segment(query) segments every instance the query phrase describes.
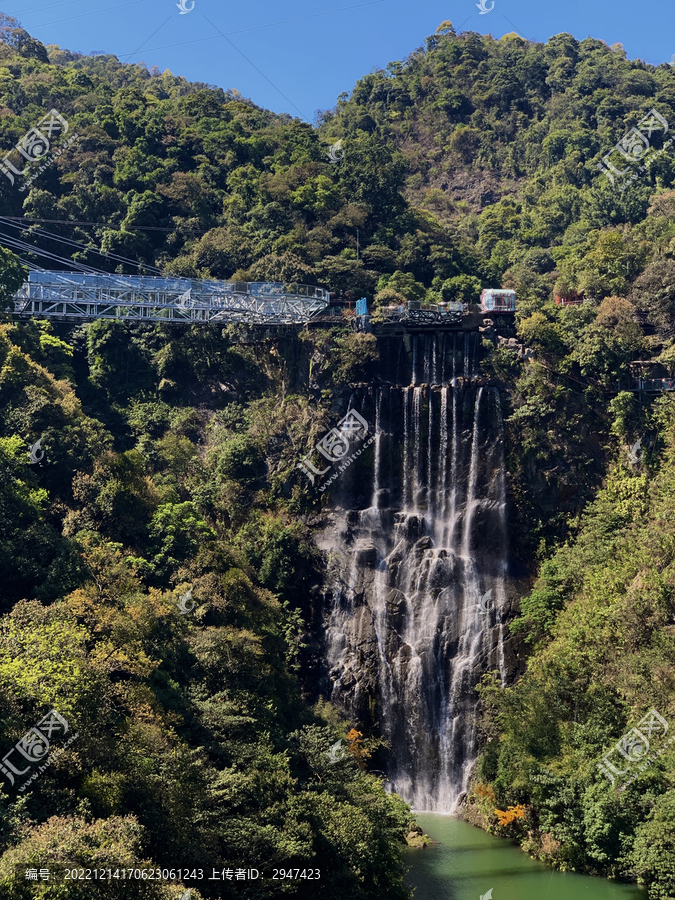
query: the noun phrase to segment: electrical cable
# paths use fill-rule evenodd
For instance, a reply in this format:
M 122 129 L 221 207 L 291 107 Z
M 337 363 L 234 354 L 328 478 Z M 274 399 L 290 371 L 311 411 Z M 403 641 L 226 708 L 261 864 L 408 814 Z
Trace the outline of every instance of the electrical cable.
M 152 269 L 159 274 L 162 273 L 157 267 L 141 263 L 135 260 L 113 253 L 107 253 L 72 240 L 53 235 L 48 232 L 43 231 L 41 232 L 32 232 L 30 236 L 36 235 L 43 235 L 49 240 L 56 241 L 83 251 L 97 255 L 103 258 L 134 266 L 144 265 L 147 269 Z M 21 227 L 11 223 L 5 223 L 11 227 Z
M 96 269 L 63 257 L 60 257 L 28 247 L 30 251 L 53 262 L 57 262 L 68 267 L 62 272 L 52 269 L 47 269 L 21 256 L 18 257 L 21 262 L 28 267 L 30 271 L 36 271 L 48 273 L 54 277 L 69 283 L 78 284 L 78 282 L 71 282 L 67 274 L 78 274 L 104 278 L 112 285 L 116 284 L 124 289 L 129 287 L 128 278 L 133 277 L 147 277 L 145 276 L 121 276 L 116 273 L 111 273 Z M 5 240 L 14 249 L 19 249 L 15 246 L 19 243 L 13 239 L 7 240 L 5 236 L 0 236 L 0 243 Z
M 137 54 L 155 34 L 170 20 L 171 16 L 169 16 L 141 45 L 134 51 L 130 54 L 129 54 L 124 58 L 128 58 Z
M 301 116 L 305 121 L 309 121 L 306 116 L 271 80 L 268 76 L 263 73 L 222 31 L 207 17 L 203 16 L 218 32 L 221 36 L 225 38 L 230 45 L 276 90 L 279 94 L 299 112 Z
M 385 2 L 388 0 L 369 0 L 369 2 L 346 7 L 337 8 L 320 13 L 295 18 L 278 22 L 255 26 L 249 28 L 227 33 L 223 36 L 229 36 L 243 34 L 270 27 L 274 27 L 324 16 L 343 11 L 361 8 Z M 146 52 L 154 52 L 158 50 L 168 49 L 185 45 L 217 39 L 215 35 L 213 37 L 209 37 L 184 41 L 169 45 L 164 45 L 157 48 L 146 48 Z M 118 60 L 127 59 L 135 54 L 133 53 L 118 56 Z
M 503 15 L 503 19 L 504 17 L 508 23 L 514 28 L 514 32 L 519 35 L 518 36 L 531 43 L 533 43 L 534 42 L 529 39 L 528 39 L 518 31 L 516 27 L 507 17 Z
M 95 253 L 99 256 L 110 259 L 116 262 L 124 262 L 130 265 L 137 266 L 140 264 L 132 260 L 126 259 L 126 257 L 119 257 L 114 254 L 106 254 L 85 246 L 74 241 L 69 241 L 55 237 L 48 236 L 48 240 L 54 240 L 74 247 L 80 250 L 84 250 L 87 252 Z M 36 246 L 25 241 L 20 241 L 21 244 L 25 244 L 26 247 L 31 247 L 35 250 L 39 249 Z M 19 227 L 9 222 L 7 224 L 14 228 Z M 11 240 L 19 240 L 16 238 L 8 238 Z M 67 257 L 59 257 L 64 259 Z
M 85 17 L 92 15 L 98 15 L 110 11 L 145 2 L 145 0 L 132 0 L 132 2 L 127 3 L 113 7 L 108 7 L 104 9 L 91 12 L 72 17 L 67 18 L 46 23 L 42 23 L 30 26 L 33 29 L 54 25 L 64 22 Z
M 24 221 L 32 223 L 41 223 L 94 226 L 98 227 L 107 228 L 114 231 L 119 231 L 123 229 L 113 226 L 109 223 L 99 223 L 87 221 L 75 220 L 48 219 L 29 216 L 18 217 L 16 216 L 2 216 L 3 219 L 15 221 Z M 169 232 L 175 230 L 171 228 L 155 226 L 138 226 L 128 225 L 125 230 L 136 230 L 159 231 Z M 207 233 L 199 231 L 195 233 Z
M 80 2 L 80 0 L 66 0 L 66 3 L 57 2 L 59 3 L 52 3 L 44 6 L 34 7 L 27 10 L 24 10 L 16 14 L 23 16 L 29 12 L 36 11 L 53 8 L 58 6 L 71 5 L 76 2 Z M 10 13 L 6 14 L 14 18 L 14 14 Z
M 146 268 L 152 269 L 159 274 L 162 272 L 157 267 L 141 263 L 114 253 L 106 253 L 100 250 L 93 248 L 71 239 L 62 237 L 42 229 L 40 232 L 31 232 L 31 236 L 36 235 L 42 235 L 51 240 L 88 252 L 93 253 L 104 258 L 135 266 L 146 265 Z M 16 223 L 8 221 L 5 224 L 9 227 L 25 230 L 29 230 L 31 226 L 23 223 Z M 0 224 L 4 221 L 5 217 L 0 216 Z
M 164 277 L 159 269 L 154 269 L 159 275 L 152 275 L 126 276 L 104 271 L 72 259 L 60 256 L 33 246 L 19 239 L 0 234 L 0 244 L 5 243 L 10 249 L 28 252 L 62 266 L 68 271 L 76 271 L 82 274 L 104 277 L 111 282 L 123 287 L 128 287 L 128 277 Z M 46 269 L 19 256 L 20 260 L 31 269 L 53 272 L 53 269 Z M 194 283 L 206 286 L 214 282 L 187 279 Z M 135 263 L 139 268 L 144 264 Z
M 79 269 L 84 273 L 93 274 L 97 274 L 99 271 L 85 264 L 42 250 L 17 239 L 9 237 L 5 235 L 0 235 L 0 240 L 13 249 L 17 249 L 26 252 L 48 259 L 61 264 L 66 264 L 72 267 Z M 100 274 L 108 274 L 102 272 Z

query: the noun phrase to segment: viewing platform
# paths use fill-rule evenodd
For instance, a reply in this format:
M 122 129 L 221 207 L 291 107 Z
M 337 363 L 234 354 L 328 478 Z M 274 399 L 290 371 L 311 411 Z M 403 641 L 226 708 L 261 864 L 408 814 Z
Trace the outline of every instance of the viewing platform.
M 14 296 L 14 312 L 21 316 L 45 316 L 53 319 L 87 321 L 98 319 L 164 322 L 168 324 L 215 324 L 280 325 L 304 324 L 329 304 L 329 292 L 325 289 L 294 283 L 269 282 L 249 283 L 212 281 L 165 277 L 87 274 L 63 271 L 31 271 L 28 280 Z

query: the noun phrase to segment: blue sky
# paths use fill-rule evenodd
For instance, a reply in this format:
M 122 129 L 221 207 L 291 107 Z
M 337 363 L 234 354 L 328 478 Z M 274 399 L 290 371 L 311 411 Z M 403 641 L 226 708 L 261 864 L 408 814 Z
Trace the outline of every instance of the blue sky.
M 481 16 L 474 0 L 365 0 L 289 0 L 282 4 L 266 0 L 226 4 L 219 0 L 195 0 L 193 11 L 181 15 L 176 0 L 7 0 L 2 11 L 18 18 L 26 29 L 43 42 L 86 53 L 97 50 L 116 54 L 123 61 L 142 61 L 193 80 L 236 89 L 257 103 L 278 112 L 286 111 L 312 121 L 316 110 L 332 107 L 341 91 L 350 91 L 360 76 L 395 59 L 403 59 L 445 20 L 450 19 L 457 30 L 471 30 L 499 37 L 514 29 L 528 39 L 543 41 L 565 30 L 581 40 L 589 35 L 611 43 L 622 42 L 630 58 L 639 57 L 651 63 L 670 62 L 675 52 L 675 3 L 671 0 L 654 0 L 640 4 L 623 0 L 566 0 L 562 4 L 530 0 L 495 0 L 492 11 Z M 193 0 L 182 0 L 189 9 Z M 488 9 L 493 0 L 483 0 Z

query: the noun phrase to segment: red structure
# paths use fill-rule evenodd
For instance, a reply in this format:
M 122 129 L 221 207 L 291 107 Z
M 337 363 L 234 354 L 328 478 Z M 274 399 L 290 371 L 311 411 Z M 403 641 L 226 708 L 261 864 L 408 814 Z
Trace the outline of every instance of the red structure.
M 583 294 L 578 294 L 575 292 L 570 292 L 566 295 L 554 294 L 554 298 L 556 305 L 563 306 L 580 305 L 583 301 Z

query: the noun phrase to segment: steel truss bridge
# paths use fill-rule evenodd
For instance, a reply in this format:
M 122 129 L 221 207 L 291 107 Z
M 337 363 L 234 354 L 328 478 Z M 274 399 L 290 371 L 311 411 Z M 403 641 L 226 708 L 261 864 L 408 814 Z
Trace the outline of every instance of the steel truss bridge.
M 289 284 L 277 282 L 255 283 L 204 281 L 182 278 L 93 274 L 59 271 L 30 271 L 29 279 L 14 296 L 14 312 L 21 316 L 44 316 L 57 319 L 74 320 L 114 319 L 128 321 L 148 321 L 187 325 L 202 324 L 292 325 L 306 323 L 329 304 L 329 292 L 324 289 L 293 283 Z

